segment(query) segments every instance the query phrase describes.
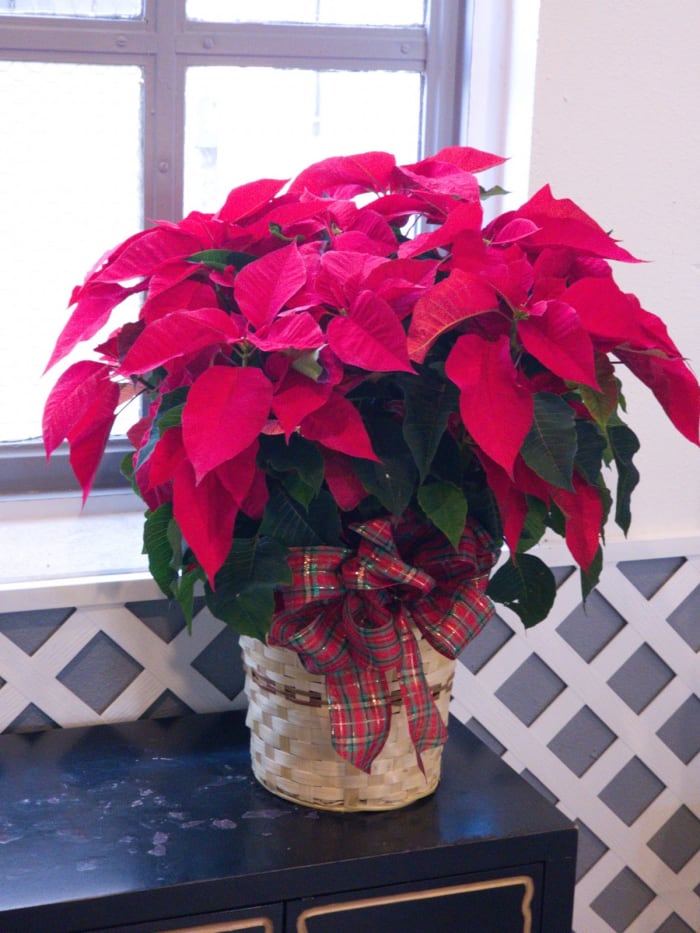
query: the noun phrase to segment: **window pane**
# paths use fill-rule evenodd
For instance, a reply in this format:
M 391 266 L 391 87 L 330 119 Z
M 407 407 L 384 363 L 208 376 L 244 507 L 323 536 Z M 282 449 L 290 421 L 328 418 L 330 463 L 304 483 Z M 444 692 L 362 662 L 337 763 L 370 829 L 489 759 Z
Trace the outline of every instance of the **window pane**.
M 370 150 L 386 150 L 396 155 L 400 162 L 413 162 L 418 156 L 421 101 L 421 75 L 404 72 L 320 72 L 293 69 L 285 70 L 261 67 L 210 66 L 188 68 L 186 86 L 185 168 L 185 210 L 214 211 L 220 207 L 231 187 L 261 177 L 288 178 L 310 163 L 332 155 L 350 154 Z
M 187 0 L 186 10 L 188 19 L 229 23 L 240 22 L 284 22 L 363 25 L 403 25 L 424 24 L 425 0 L 256 0 L 255 4 L 244 0 Z
M 59 369 L 40 378 L 56 339 L 67 318 L 66 307 L 71 290 L 106 250 L 142 227 L 142 70 L 134 66 L 106 66 L 25 62 L 0 62 L 0 251 L 3 272 L 0 281 L 0 440 L 18 440 L 39 435 L 43 403 Z
M 0 15 L 41 16 L 57 16 L 91 18 L 143 18 L 143 0 L 0 0 Z

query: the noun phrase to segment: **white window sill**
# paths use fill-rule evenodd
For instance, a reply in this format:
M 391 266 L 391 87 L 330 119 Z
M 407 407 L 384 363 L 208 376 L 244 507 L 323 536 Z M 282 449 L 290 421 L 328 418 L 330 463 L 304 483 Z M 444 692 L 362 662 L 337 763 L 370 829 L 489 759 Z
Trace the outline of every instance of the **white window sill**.
M 82 509 L 80 497 L 70 494 L 47 497 L 0 497 L 0 534 L 3 544 L 3 559 L 0 565 L 0 585 L 21 582 L 57 580 L 108 575 L 140 574 L 147 570 L 147 560 L 142 553 L 143 503 L 130 491 L 95 491 Z

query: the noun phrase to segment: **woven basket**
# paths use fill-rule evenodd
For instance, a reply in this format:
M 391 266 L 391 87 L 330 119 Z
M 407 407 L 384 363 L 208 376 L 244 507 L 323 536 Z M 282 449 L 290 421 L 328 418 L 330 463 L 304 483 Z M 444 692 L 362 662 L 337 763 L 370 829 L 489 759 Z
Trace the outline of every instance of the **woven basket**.
M 366 774 L 339 757 L 332 747 L 324 678 L 309 674 L 300 663 L 295 652 L 285 648 L 271 647 L 253 638 L 241 636 L 248 702 L 247 724 L 251 733 L 251 753 L 253 773 L 261 784 L 276 795 L 313 808 L 338 811 L 389 810 L 405 806 L 433 792 L 439 783 L 442 748 L 429 749 L 421 755 L 426 774 L 419 769 L 398 685 L 389 678 L 392 707 L 391 730 L 385 746 L 372 765 L 371 774 Z M 443 720 L 447 720 L 455 662 L 442 656 L 423 639 L 418 638 L 425 675 Z

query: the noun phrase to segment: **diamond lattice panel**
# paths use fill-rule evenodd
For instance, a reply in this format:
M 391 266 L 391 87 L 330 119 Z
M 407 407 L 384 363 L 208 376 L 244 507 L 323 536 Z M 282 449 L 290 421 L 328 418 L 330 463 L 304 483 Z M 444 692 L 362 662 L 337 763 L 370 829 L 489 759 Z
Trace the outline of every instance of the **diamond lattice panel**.
M 525 633 L 516 617 L 504 610 L 467 649 L 458 666 L 452 711 L 579 826 L 575 933 L 691 933 L 700 929 L 700 555 L 700 540 L 608 545 L 606 568 L 596 591 L 582 608 L 578 579 L 560 550 L 544 552 L 560 585 L 551 618 Z M 150 579 L 133 577 L 3 590 L 0 617 L 0 731 L 17 731 L 242 707 L 243 672 L 234 636 L 201 607 L 190 635 L 180 614 L 161 599 Z
M 611 546 L 599 587 L 583 608 L 577 574 L 556 573 L 560 583 L 554 610 L 547 621 L 525 633 L 516 616 L 504 610 L 487 647 L 475 639 L 458 664 L 452 711 L 580 825 L 575 921 L 576 933 L 670 933 L 700 930 L 700 666 L 697 655 L 700 641 L 700 547 L 687 541 Z M 554 566 L 562 552 L 552 551 L 547 560 Z
M 162 599 L 127 601 L 122 604 L 82 605 L 66 608 L 0 613 L 0 731 L 27 731 L 55 726 L 66 726 L 229 709 L 242 705 L 243 671 L 236 639 L 227 627 L 201 608 L 195 618 L 191 637 L 179 612 Z M 94 599 L 95 594 L 78 590 L 76 595 Z

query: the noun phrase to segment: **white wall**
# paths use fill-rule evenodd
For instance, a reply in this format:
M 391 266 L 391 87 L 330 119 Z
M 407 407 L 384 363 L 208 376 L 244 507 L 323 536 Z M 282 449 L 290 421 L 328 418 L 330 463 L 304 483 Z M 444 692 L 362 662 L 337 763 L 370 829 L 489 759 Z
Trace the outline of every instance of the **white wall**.
M 700 178 L 700 3 L 689 0 L 540 0 L 539 38 L 536 65 L 530 176 L 531 192 L 548 180 L 557 196 L 572 197 L 638 257 L 651 260 L 650 264 L 621 267 L 615 274 L 623 289 L 636 292 L 645 307 L 664 318 L 672 337 L 700 375 Z M 637 462 L 643 477 L 633 501 L 632 539 L 696 535 L 700 530 L 700 452 L 676 434 L 649 393 L 631 377 L 626 381 L 630 423 L 643 444 Z

